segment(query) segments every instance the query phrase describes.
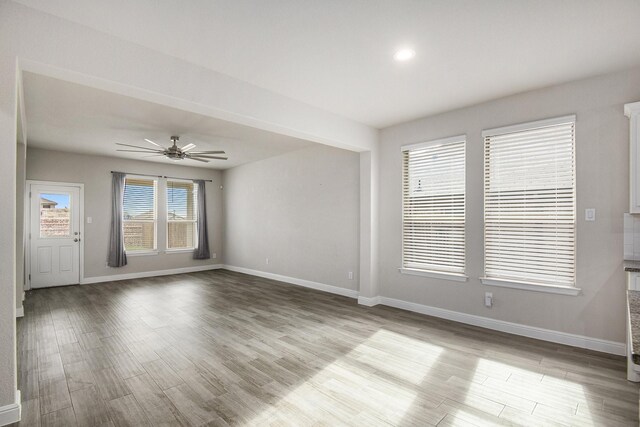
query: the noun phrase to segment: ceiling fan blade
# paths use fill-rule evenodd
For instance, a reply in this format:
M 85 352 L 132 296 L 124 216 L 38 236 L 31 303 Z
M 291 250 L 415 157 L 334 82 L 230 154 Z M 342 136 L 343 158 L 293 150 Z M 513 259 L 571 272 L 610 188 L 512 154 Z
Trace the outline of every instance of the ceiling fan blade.
M 153 151 L 159 151 L 156 149 L 133 145 L 121 143 L 116 143 L 116 145 L 131 147 L 141 149 Z M 160 148 L 162 148 L 161 146 Z
M 160 154 L 154 154 L 146 156 L 142 156 L 141 158 L 157 157 L 164 156 L 164 154 L 162 153 Z
M 203 151 L 193 152 L 190 154 L 225 154 L 225 151 L 220 150 L 218 151 Z
M 192 154 L 192 156 L 189 156 L 193 158 L 193 157 L 207 159 L 213 159 L 226 160 L 229 158 L 225 157 L 217 156 L 201 155 Z
M 181 148 L 182 151 L 185 152 L 192 149 L 196 147 L 196 145 L 191 143 L 188 144 Z
M 127 152 L 144 153 L 148 154 L 152 153 L 148 151 L 136 150 L 118 149 L 116 151 L 123 152 Z M 158 150 L 154 150 L 153 153 L 159 153 L 156 155 L 164 155 L 162 151 Z
M 207 160 L 194 157 L 186 157 L 189 159 L 198 161 L 203 162 L 208 162 L 206 163 L 210 162 Z
M 163 148 L 160 145 L 150 140 L 145 138 L 144 140 L 158 147 L 159 147 Z

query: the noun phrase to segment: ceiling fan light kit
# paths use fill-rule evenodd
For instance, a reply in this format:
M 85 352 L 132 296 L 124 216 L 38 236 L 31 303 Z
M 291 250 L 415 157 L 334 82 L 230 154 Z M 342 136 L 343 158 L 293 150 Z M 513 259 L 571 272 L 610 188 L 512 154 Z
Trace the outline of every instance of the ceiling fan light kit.
M 115 151 L 128 152 L 134 152 L 152 154 L 151 156 L 146 156 L 144 157 L 164 156 L 173 161 L 178 161 L 186 159 L 209 163 L 208 159 L 223 160 L 227 160 L 227 157 L 219 156 L 214 156 L 211 154 L 225 154 L 225 152 L 221 150 L 215 151 L 191 151 L 197 146 L 191 142 L 183 147 L 178 147 L 179 140 L 179 136 L 171 136 L 172 146 L 165 148 L 151 140 L 145 138 L 145 141 L 159 148 L 151 148 L 121 143 L 116 143 L 116 145 L 135 148 L 138 150 L 124 149 L 119 149 Z

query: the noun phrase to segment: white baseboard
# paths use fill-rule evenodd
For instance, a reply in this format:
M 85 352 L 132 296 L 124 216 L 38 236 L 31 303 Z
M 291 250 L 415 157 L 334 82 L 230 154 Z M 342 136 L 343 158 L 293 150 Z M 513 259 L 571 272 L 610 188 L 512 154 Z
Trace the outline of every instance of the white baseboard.
M 358 304 L 361 305 L 371 307 L 377 305 L 381 303 L 381 297 L 379 296 L 369 298 L 367 297 L 358 296 Z
M 208 265 L 196 266 L 171 269 L 140 272 L 135 273 L 117 274 L 106 276 L 85 277 L 81 280 L 80 284 L 89 284 L 106 282 L 142 278 L 188 273 L 218 269 L 223 268 L 223 264 L 210 264 Z
M 16 402 L 12 404 L 0 407 L 0 426 L 3 426 L 19 422 L 21 419 L 21 400 L 20 391 L 16 389 Z
M 21 306 L 17 308 L 16 309 L 16 316 L 17 318 L 22 317 L 24 317 L 24 308 L 25 307 Z
M 358 298 L 358 291 L 312 281 L 285 276 L 246 268 L 226 265 L 223 268 L 228 270 L 265 278 L 288 283 L 313 289 L 335 294 L 352 298 Z
M 373 297 L 365 300 L 374 300 L 378 298 L 380 304 L 405 310 L 476 326 L 484 328 L 566 345 L 622 356 L 626 355 L 626 343 L 605 340 L 525 325 L 458 312 L 385 297 Z

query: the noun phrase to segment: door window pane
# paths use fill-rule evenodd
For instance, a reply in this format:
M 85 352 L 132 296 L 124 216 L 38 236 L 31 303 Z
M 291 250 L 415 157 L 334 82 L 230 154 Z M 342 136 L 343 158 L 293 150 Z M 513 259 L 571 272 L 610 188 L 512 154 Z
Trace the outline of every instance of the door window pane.
M 69 237 L 72 235 L 71 222 L 71 205 L 70 207 L 71 198 L 69 194 L 58 194 L 40 193 L 40 238 L 50 238 Z

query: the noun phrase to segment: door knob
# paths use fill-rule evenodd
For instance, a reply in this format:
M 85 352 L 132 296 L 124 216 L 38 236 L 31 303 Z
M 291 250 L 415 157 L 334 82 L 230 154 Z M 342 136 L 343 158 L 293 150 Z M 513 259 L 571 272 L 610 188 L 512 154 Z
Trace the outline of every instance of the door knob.
M 78 242 L 80 240 L 78 238 L 74 238 L 74 242 Z

